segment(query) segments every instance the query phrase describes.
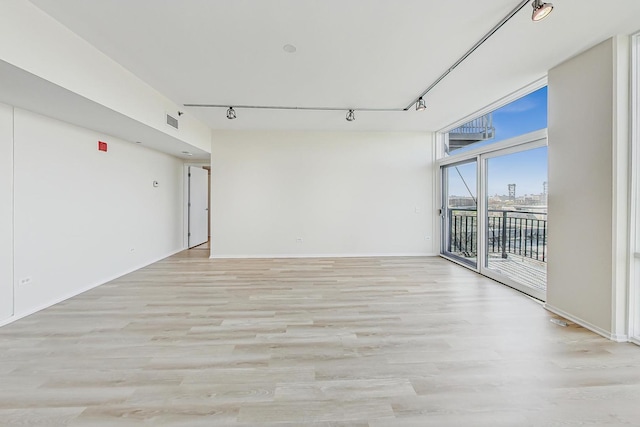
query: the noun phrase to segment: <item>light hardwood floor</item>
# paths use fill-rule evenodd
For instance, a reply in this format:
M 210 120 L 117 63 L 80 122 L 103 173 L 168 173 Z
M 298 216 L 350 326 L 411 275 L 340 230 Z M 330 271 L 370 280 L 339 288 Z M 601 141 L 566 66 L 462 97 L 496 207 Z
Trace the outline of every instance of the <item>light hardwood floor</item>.
M 640 425 L 640 348 L 631 344 L 616 344 L 572 324 L 565 328 L 550 322 L 552 315 L 528 297 L 440 258 L 208 260 L 208 250 L 196 249 L 181 253 L 0 329 L 0 425 L 150 426 L 492 426 Z

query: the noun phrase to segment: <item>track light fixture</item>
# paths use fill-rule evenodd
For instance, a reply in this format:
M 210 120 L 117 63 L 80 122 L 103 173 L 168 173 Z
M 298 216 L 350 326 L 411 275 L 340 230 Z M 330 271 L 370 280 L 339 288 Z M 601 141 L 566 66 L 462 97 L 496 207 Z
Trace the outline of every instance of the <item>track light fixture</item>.
M 416 111 L 422 111 L 426 110 L 426 104 L 423 98 L 421 96 L 416 103 Z
M 550 14 L 553 9 L 553 3 L 546 3 L 539 0 L 533 0 L 532 5 L 533 9 L 532 18 L 533 21 L 539 21 L 545 18 Z
M 346 116 L 346 120 L 350 122 L 355 121 L 355 114 L 353 109 L 349 109 Z
M 226 115 L 227 119 L 232 120 L 237 118 L 236 113 L 233 107 L 229 107 Z

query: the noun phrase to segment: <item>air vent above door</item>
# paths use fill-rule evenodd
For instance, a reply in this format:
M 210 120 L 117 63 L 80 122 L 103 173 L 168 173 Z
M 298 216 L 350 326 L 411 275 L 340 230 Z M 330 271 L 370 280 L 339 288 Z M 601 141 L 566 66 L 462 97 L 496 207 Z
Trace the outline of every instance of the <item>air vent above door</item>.
M 178 129 L 178 119 L 168 114 L 166 116 L 166 123 L 171 126 L 177 129 Z

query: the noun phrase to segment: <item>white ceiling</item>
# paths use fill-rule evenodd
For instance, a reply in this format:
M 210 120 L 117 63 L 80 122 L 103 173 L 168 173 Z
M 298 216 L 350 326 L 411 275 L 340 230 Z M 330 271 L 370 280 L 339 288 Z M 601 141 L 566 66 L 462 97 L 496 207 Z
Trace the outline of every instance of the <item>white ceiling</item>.
M 263 105 L 301 107 L 374 108 L 404 108 L 501 19 L 518 4 L 518 0 L 457 0 L 441 1 L 419 0 L 177 0 L 32 0 L 30 1 L 178 104 L 193 103 L 233 105 Z M 531 6 L 527 6 L 425 97 L 429 108 L 424 112 L 356 112 L 356 122 L 345 122 L 345 112 L 254 110 L 237 109 L 238 119 L 226 120 L 224 108 L 205 109 L 189 107 L 184 109 L 216 129 L 368 130 L 437 130 L 546 75 L 551 67 L 613 35 L 640 31 L 640 0 L 555 0 L 555 11 L 545 20 L 536 24 L 530 20 Z M 298 52 L 290 54 L 283 51 L 283 44 L 295 44 Z

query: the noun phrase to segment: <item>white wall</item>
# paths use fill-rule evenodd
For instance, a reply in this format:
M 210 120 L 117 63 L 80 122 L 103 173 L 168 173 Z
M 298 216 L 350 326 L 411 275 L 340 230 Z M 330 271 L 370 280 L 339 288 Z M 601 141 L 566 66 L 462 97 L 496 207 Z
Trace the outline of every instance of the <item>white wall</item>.
M 182 163 L 179 159 L 121 140 L 15 108 L 14 149 L 15 244 L 14 251 L 15 317 L 20 317 L 162 258 L 182 249 L 182 217 L 183 201 Z M 108 142 L 108 152 L 98 152 L 97 145 L 98 140 Z M 29 284 L 19 284 L 24 278 L 32 278 Z M 159 181 L 159 187 L 153 188 L 153 180 Z
M 175 116 L 178 110 L 185 110 L 164 96 L 70 30 L 26 0 L 3 0 L 0 16 L 0 59 L 6 62 L 144 124 L 179 139 L 205 151 L 210 149 L 210 130 L 206 125 L 187 114 L 181 117 L 179 131 L 167 125 L 165 112 Z
M 626 38 L 615 38 L 606 41 L 550 70 L 548 82 L 549 94 L 549 249 L 547 306 L 552 310 L 579 322 L 595 331 L 614 339 L 625 339 L 625 316 L 627 209 L 627 184 L 628 133 L 625 129 L 629 105 L 623 94 L 628 92 L 628 81 L 624 79 L 628 55 L 625 51 Z
M 13 109 L 9 106 L 0 103 L 0 321 L 11 316 L 13 309 L 13 204 Z
M 427 133 L 307 132 L 214 132 L 212 148 L 212 257 L 402 255 L 417 255 L 434 254 L 434 169 L 432 135 Z

